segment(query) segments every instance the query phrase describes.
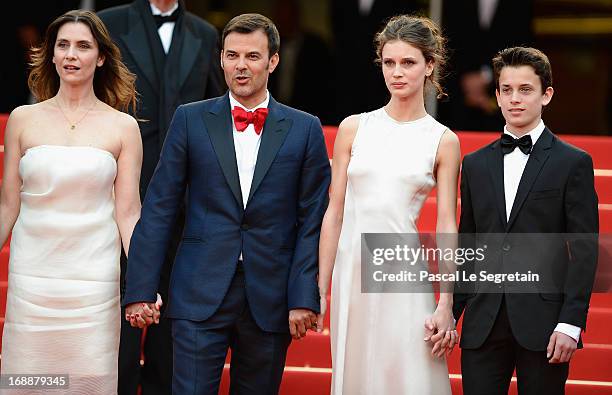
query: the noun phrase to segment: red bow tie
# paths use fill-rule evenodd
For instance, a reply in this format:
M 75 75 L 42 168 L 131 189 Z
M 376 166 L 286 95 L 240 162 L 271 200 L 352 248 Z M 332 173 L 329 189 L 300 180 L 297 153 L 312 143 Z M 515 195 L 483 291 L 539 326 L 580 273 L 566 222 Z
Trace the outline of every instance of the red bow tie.
M 252 112 L 247 111 L 241 107 L 235 106 L 232 112 L 233 117 L 235 126 L 238 132 L 242 132 L 246 129 L 249 124 L 253 124 L 255 132 L 259 135 L 263 128 L 268 112 L 268 108 L 260 108 Z

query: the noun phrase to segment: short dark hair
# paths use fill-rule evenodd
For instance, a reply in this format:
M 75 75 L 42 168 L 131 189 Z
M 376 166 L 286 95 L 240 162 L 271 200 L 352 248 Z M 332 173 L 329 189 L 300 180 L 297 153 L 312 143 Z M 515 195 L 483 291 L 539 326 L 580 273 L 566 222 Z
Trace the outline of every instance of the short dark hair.
M 550 62 L 547 56 L 541 51 L 537 49 L 529 47 L 511 47 L 500 51 L 492 60 L 496 89 L 499 90 L 499 79 L 501 72 L 504 67 L 511 67 L 528 66 L 532 67 L 536 74 L 539 78 L 542 86 L 542 93 L 549 87 L 552 87 L 552 71 Z
M 223 30 L 221 40 L 221 48 L 224 49 L 224 41 L 228 34 L 235 32 L 245 34 L 251 33 L 258 30 L 262 30 L 266 35 L 268 39 L 269 55 L 270 57 L 279 52 L 280 44 L 280 35 L 274 23 L 268 18 L 260 14 L 253 13 L 239 15 L 231 19 L 226 25 Z

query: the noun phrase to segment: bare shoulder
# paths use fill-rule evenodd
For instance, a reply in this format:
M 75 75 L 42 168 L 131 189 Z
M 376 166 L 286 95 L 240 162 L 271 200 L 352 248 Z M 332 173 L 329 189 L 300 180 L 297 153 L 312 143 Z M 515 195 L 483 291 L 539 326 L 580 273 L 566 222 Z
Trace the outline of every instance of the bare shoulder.
M 45 102 L 28 105 L 24 105 L 17 107 L 11 111 L 7 123 L 5 130 L 5 140 L 13 138 L 18 139 L 21 133 L 29 123 L 35 121 L 40 117 L 43 112 L 43 109 L 49 105 Z
M 338 133 L 351 134 L 355 134 L 358 128 L 360 119 L 360 114 L 354 114 L 347 117 L 341 122 L 339 126 Z
M 339 125 L 334 146 L 334 151 L 340 150 L 341 151 L 349 150 L 350 151 L 359 126 L 360 115 L 352 115 L 344 119 Z
M 440 145 L 443 146 L 448 147 L 452 149 L 457 148 L 457 150 L 460 146 L 460 142 L 458 137 L 456 133 L 455 133 L 449 129 L 446 129 L 442 136 L 440 141 Z
M 120 135 L 126 135 L 139 134 L 139 128 L 138 123 L 134 117 L 129 114 L 122 112 L 111 107 L 106 104 L 104 104 L 106 108 L 104 109 L 109 113 L 109 117 L 118 132 L 120 132 Z
M 9 116 L 9 122 L 14 124 L 27 121 L 34 117 L 35 117 L 42 113 L 49 105 L 48 100 L 43 102 L 27 105 L 22 105 L 15 108 L 11 112 Z
M 460 159 L 460 142 L 458 136 L 453 132 L 449 129 L 446 129 L 441 138 L 439 144 L 436 157 L 437 162 L 439 162 L 444 158 L 448 158 L 451 162 L 448 163 L 459 163 Z

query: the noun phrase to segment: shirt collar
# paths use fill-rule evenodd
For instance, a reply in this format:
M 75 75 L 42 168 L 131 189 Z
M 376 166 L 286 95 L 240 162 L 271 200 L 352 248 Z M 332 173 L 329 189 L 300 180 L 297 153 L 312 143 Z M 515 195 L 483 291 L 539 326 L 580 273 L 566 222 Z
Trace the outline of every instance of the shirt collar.
M 153 3 L 149 3 L 151 8 L 152 14 L 155 15 L 168 16 L 172 14 L 179 6 L 179 2 L 177 1 L 171 9 L 166 12 L 164 12 L 162 13 Z
M 231 109 L 232 109 L 236 106 L 238 106 L 248 111 L 253 111 L 260 108 L 267 108 L 269 103 L 270 96 L 268 90 L 266 90 L 266 98 L 261 103 L 250 109 L 247 109 L 234 98 L 231 92 L 229 92 L 230 108 Z
M 532 140 L 532 145 L 535 145 L 537 141 L 543 132 L 545 128 L 545 126 L 542 119 L 541 119 L 537 126 L 524 135 L 530 135 Z M 519 138 L 516 136 L 507 129 L 507 125 L 505 125 L 504 128 L 504 134 L 507 134 L 515 138 Z

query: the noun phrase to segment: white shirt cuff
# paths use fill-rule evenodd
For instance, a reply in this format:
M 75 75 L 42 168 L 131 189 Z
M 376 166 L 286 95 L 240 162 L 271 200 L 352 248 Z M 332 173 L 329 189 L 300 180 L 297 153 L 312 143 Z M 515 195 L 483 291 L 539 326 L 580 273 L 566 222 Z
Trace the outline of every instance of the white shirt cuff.
M 579 339 L 581 332 L 581 328 L 570 324 L 564 323 L 558 323 L 554 331 L 559 332 L 571 337 L 572 338 L 578 343 Z

